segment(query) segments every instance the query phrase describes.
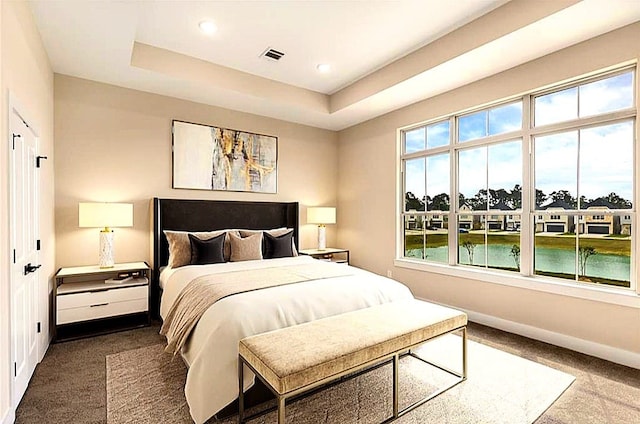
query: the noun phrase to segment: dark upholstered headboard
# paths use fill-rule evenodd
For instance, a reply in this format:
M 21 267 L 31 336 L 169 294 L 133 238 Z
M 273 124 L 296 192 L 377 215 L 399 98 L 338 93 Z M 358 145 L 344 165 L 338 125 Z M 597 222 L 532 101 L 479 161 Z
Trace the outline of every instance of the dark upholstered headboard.
M 161 267 L 167 265 L 169 256 L 167 239 L 162 231 L 166 230 L 191 231 L 209 231 L 225 229 L 250 229 L 257 230 L 284 227 L 293 228 L 296 247 L 298 249 L 299 235 L 299 206 L 297 202 L 259 202 L 165 199 L 153 198 L 152 238 L 153 248 L 152 256 L 153 278 L 151 289 L 151 306 L 153 315 L 158 317 L 159 305 L 159 272 Z

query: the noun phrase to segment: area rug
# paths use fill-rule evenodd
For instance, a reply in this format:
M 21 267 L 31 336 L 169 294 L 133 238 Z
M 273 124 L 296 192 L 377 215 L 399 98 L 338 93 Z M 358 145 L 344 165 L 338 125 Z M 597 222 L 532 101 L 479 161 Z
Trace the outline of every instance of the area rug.
M 441 424 L 480 423 L 531 424 L 575 381 L 573 376 L 511 354 L 468 340 L 468 380 L 460 384 L 395 421 L 400 424 L 413 423 L 436 423 Z M 155 345 L 107 356 L 107 424 L 149 423 L 191 423 L 183 390 L 187 370 L 181 360 L 163 352 L 163 345 Z M 360 424 L 379 423 L 391 414 L 391 365 L 386 365 L 377 369 L 341 383 L 297 401 L 287 406 L 287 423 L 314 424 L 321 423 Z M 400 364 L 400 407 L 406 406 L 452 381 L 450 375 L 411 357 L 404 357 Z M 461 369 L 461 337 L 449 335 L 430 342 L 416 351 L 421 357 L 453 369 Z M 277 423 L 274 411 L 249 422 L 253 424 Z M 231 424 L 236 422 L 236 416 L 219 421 L 211 418 L 210 423 Z

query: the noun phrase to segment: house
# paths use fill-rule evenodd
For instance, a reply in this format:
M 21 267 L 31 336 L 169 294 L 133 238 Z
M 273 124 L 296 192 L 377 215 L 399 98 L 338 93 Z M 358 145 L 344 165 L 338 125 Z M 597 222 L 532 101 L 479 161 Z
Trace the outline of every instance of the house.
M 550 212 L 556 212 L 549 215 L 545 214 L 538 214 L 536 221 L 536 232 L 564 233 L 573 232 L 575 227 L 575 220 L 573 216 L 563 214 L 563 212 L 574 208 L 567 203 L 561 200 L 557 200 L 542 206 L 541 209 Z
M 627 236 L 631 235 L 631 230 L 632 224 L 631 215 L 624 215 L 620 217 L 620 234 L 623 235 L 627 235 Z
M 150 261 L 150 200 L 154 197 L 240 201 L 298 201 L 302 206 L 329 205 L 337 207 L 337 222 L 326 226 L 327 245 L 350 249 L 353 265 L 380 275 L 393 275 L 417 297 L 465 310 L 471 320 L 640 369 L 640 320 L 637 283 L 640 267 L 632 267 L 631 288 L 599 290 L 586 284 L 557 284 L 541 275 L 532 278 L 456 268 L 445 259 L 440 267 L 403 259 L 401 208 L 401 130 L 503 102 L 609 72 L 633 72 L 633 93 L 638 93 L 640 9 L 635 1 L 532 1 L 526 0 L 465 2 L 464 8 L 444 0 L 384 2 L 151 2 L 13 1 L 0 1 L 1 132 L 5 142 L 0 150 L 0 424 L 13 424 L 21 397 L 38 362 L 54 378 L 70 369 L 64 355 L 56 356 L 53 366 L 42 358 L 86 342 L 84 367 L 100 364 L 93 375 L 103 374 L 107 351 L 116 353 L 118 343 L 94 350 L 91 338 L 77 344 L 51 346 L 55 328 L 53 297 L 58 268 L 95 265 L 98 261 L 99 230 L 79 226 L 79 202 L 125 202 L 133 205 L 133 226 L 115 229 L 115 262 Z M 275 193 L 174 189 L 172 124 L 174 120 L 277 137 L 277 189 Z M 55 409 L 31 402 L 31 422 L 56 422 L 85 416 L 68 406 L 83 408 L 74 400 L 99 399 L 89 407 L 99 412 L 97 421 L 104 419 L 104 380 L 97 392 L 55 391 Z M 16 126 L 29 135 L 30 163 L 37 160 L 37 195 L 23 197 L 32 215 L 20 214 L 12 188 L 18 180 L 13 161 L 22 140 Z M 519 220 L 535 219 L 536 232 L 574 232 L 574 219 L 561 214 L 567 207 L 550 204 L 539 217 L 491 214 L 486 227 L 517 228 Z M 583 222 L 586 232 L 616 234 L 616 222 L 599 213 Z M 427 187 L 435 176 L 459 185 L 454 172 L 440 171 L 433 162 L 420 179 Z M 300 218 L 301 247 L 316 247 L 317 228 Z M 22 240 L 35 259 L 21 255 L 13 237 L 17 220 L 32 232 Z M 433 159 L 475 149 L 473 140 L 450 151 L 444 136 Z M 629 96 L 633 103 L 620 115 L 635 121 L 633 140 L 640 140 L 637 96 Z M 591 417 L 601 398 L 580 397 L 580 417 Z M 463 204 L 459 218 L 459 228 L 476 229 L 480 224 Z M 625 417 L 637 412 L 628 391 L 616 405 Z M 619 221 L 620 234 L 629 234 L 637 213 L 633 209 Z M 197 24 L 215 18 L 219 31 L 215 34 L 202 33 Z M 444 215 L 434 211 L 431 227 L 447 226 Z M 14 282 L 29 275 L 29 290 L 18 291 Z M 19 367 L 15 352 L 21 345 L 26 352 Z M 640 185 L 640 173 L 634 173 L 633 188 Z M 616 393 L 624 388 L 621 377 L 615 386 Z M 29 333 L 28 343 L 15 338 Z M 134 335 L 127 341 L 144 342 Z M 157 335 L 146 333 L 148 342 Z
M 583 207 L 588 211 L 602 211 L 602 214 L 588 215 L 579 215 L 579 225 L 579 233 L 608 235 L 613 234 L 621 234 L 620 218 L 608 213 L 611 209 L 615 209 L 615 206 L 609 202 L 603 199 L 597 199 L 588 203 Z
M 506 227 L 507 231 L 519 231 L 521 227 L 521 215 L 519 214 L 509 214 L 511 215 L 507 215 L 506 222 Z
M 448 228 L 448 211 L 432 210 L 428 216 L 428 228 L 433 229 L 441 229 Z
M 490 207 L 487 217 L 486 224 L 484 222 L 484 217 L 480 217 L 484 228 L 491 230 L 498 230 L 502 231 L 507 229 L 507 225 L 508 217 L 513 215 L 494 214 L 498 211 L 502 212 L 506 211 L 510 211 L 514 210 L 503 202 L 501 201 Z
M 476 225 L 473 225 L 477 222 L 479 222 L 479 218 L 477 216 L 470 214 L 462 214 L 472 210 L 468 204 L 463 204 L 460 208 L 460 214 L 458 218 L 459 224 L 458 222 L 459 228 L 468 230 L 475 229 Z

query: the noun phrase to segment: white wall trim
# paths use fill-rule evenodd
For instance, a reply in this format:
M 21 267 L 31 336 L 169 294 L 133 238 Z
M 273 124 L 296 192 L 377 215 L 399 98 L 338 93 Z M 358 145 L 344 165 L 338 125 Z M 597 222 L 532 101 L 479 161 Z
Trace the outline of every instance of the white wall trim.
M 469 320 L 484 325 L 555 345 L 589 355 L 634 368 L 640 369 L 640 353 L 633 352 L 555 332 L 508 320 L 488 315 L 443 304 L 445 306 L 460 309 L 467 313 Z M 434 303 L 437 303 L 427 299 L 420 299 L 422 300 Z
M 0 422 L 2 424 L 13 424 L 15 421 L 15 410 L 11 407 L 10 407 Z

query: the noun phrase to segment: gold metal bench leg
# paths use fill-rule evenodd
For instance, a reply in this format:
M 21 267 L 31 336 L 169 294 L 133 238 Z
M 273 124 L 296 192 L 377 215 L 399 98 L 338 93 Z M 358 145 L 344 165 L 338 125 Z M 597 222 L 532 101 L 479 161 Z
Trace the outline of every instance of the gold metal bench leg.
M 462 328 L 462 379 L 466 381 L 467 375 L 467 328 L 466 326 Z
M 285 424 L 285 398 L 281 396 L 278 396 L 278 424 Z
M 399 355 L 395 354 L 393 358 L 393 417 L 398 419 L 399 403 L 399 390 L 398 386 L 399 382 Z
M 244 420 L 244 397 L 243 386 L 244 362 L 242 358 L 243 357 L 239 357 L 238 364 L 238 371 L 239 391 L 239 395 L 238 400 L 239 398 L 238 419 L 238 424 L 243 424 Z

